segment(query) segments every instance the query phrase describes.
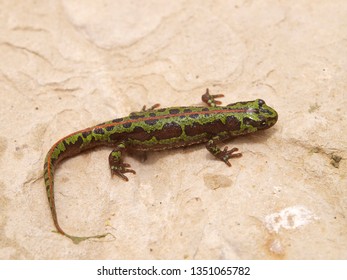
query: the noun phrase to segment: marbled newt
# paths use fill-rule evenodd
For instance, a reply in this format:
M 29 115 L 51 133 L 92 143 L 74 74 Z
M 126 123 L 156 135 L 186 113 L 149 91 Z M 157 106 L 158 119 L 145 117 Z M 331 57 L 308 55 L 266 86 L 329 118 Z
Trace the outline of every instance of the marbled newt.
M 126 173 L 135 173 L 127 163 L 123 162 L 122 156 L 127 150 L 150 151 L 155 151 L 187 146 L 200 143 L 206 143 L 207 150 L 218 159 L 231 166 L 229 159 L 242 156 L 235 147 L 229 150 L 227 146 L 222 151 L 215 143 L 238 136 L 248 134 L 271 127 L 277 122 L 278 116 L 277 112 L 260 99 L 252 101 L 232 103 L 226 106 L 219 106 L 222 102 L 215 100 L 225 95 L 209 95 L 208 88 L 202 99 L 209 107 L 173 107 L 158 109 L 159 103 L 148 109 L 144 107 L 141 112 L 131 113 L 128 117 L 119 118 L 75 132 L 66 136 L 55 143 L 48 152 L 44 164 L 44 178 L 48 200 L 55 227 L 59 233 L 69 238 L 75 243 L 91 238 L 102 238 L 108 234 L 80 237 L 66 234 L 59 225 L 56 210 L 54 196 L 54 171 L 58 163 L 63 159 L 77 155 L 86 150 L 99 146 L 110 146 L 114 148 L 109 157 L 110 168 L 112 173 L 127 181 Z

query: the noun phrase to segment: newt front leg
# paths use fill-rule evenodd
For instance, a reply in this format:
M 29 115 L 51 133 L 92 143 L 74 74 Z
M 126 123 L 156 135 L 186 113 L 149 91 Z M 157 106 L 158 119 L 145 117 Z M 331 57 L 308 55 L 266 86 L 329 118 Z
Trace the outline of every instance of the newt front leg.
M 209 152 L 217 158 L 225 162 L 228 166 L 232 166 L 228 159 L 241 157 L 243 155 L 240 153 L 234 153 L 238 151 L 238 148 L 233 148 L 229 151 L 227 145 L 222 151 L 216 144 L 216 142 L 220 141 L 225 137 L 221 136 L 215 136 L 207 142 L 206 147 Z M 210 107 L 216 107 L 216 106 L 221 104 L 221 102 L 214 99 L 224 97 L 224 95 L 222 94 L 212 95 L 209 93 L 209 89 L 207 88 L 205 93 L 202 97 L 202 101 L 205 103 Z

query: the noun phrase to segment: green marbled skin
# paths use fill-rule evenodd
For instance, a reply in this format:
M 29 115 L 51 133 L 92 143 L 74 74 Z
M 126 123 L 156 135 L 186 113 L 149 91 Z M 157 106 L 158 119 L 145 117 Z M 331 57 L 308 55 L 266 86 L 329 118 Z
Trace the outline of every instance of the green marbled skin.
M 248 134 L 271 127 L 277 122 L 278 116 L 276 111 L 265 104 L 263 100 L 258 99 L 253 101 L 233 103 L 226 106 L 218 106 L 221 102 L 214 100 L 224 95 L 210 95 L 208 91 L 201 98 L 210 107 L 172 107 L 160 109 L 156 109 L 157 105 L 150 109 L 139 112 L 133 113 L 126 117 L 113 120 L 73 133 L 61 139 L 53 145 L 47 154 L 44 167 L 44 177 L 47 195 L 53 219 L 57 231 L 70 239 L 76 244 L 90 238 L 102 238 L 108 234 L 80 237 L 70 235 L 64 232 L 59 225 L 55 206 L 54 193 L 54 169 L 62 159 L 74 156 L 86 150 L 102 145 L 110 146 L 114 148 L 109 157 L 111 172 L 127 181 L 128 179 L 123 173 L 136 173 L 122 159 L 123 153 L 127 150 L 151 151 L 168 149 L 192 145 L 205 142 L 207 150 L 231 167 L 229 160 L 235 157 L 240 157 L 241 153 L 235 153 L 237 148 L 221 150 L 215 143 L 238 136 Z

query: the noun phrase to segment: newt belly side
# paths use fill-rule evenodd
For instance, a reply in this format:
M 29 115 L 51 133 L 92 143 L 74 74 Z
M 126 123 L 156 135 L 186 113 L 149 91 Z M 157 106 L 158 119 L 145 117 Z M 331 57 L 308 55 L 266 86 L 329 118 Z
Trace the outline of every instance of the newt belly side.
M 216 100 L 224 95 L 210 95 L 208 90 L 201 98 L 209 107 L 173 107 L 157 109 L 158 103 L 148 110 L 144 109 L 140 112 L 132 113 L 127 117 L 115 119 L 98 125 L 75 132 L 61 139 L 53 145 L 47 154 L 44 165 L 44 177 L 48 200 L 55 227 L 59 233 L 69 238 L 76 244 L 90 238 L 102 238 L 108 234 L 82 237 L 70 235 L 64 232 L 58 222 L 54 197 L 54 171 L 58 163 L 63 159 L 74 156 L 86 150 L 99 146 L 110 146 L 114 148 L 109 157 L 110 168 L 112 173 L 127 181 L 126 173 L 135 173 L 128 164 L 123 162 L 122 156 L 127 150 L 150 151 L 162 150 L 202 143 L 206 143 L 207 150 L 217 158 L 230 166 L 229 159 L 242 156 L 235 147 L 229 150 L 227 146 L 222 150 L 215 144 L 221 141 L 230 139 L 236 136 L 248 134 L 269 128 L 277 122 L 278 116 L 277 112 L 260 99 L 252 101 L 232 103 L 226 106 L 218 106 L 222 103 Z

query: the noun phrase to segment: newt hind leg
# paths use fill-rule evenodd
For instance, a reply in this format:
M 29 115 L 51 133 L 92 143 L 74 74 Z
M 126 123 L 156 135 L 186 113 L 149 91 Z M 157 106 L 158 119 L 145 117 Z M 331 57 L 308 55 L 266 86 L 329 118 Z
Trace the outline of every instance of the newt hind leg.
M 207 87 L 206 92 L 203 96 L 202 94 L 202 101 L 208 105 L 210 107 L 216 107 L 216 106 L 221 104 L 222 102 L 218 100 L 215 100 L 215 99 L 224 97 L 224 95 L 222 94 L 212 95 L 209 93 L 209 89 Z
M 124 163 L 122 160 L 122 153 L 126 150 L 126 146 L 124 142 L 122 142 L 117 145 L 117 147 L 110 153 L 109 158 L 109 163 L 112 175 L 116 175 L 122 178 L 123 180 L 128 181 L 128 177 L 123 174 L 125 173 L 131 173 L 136 174 L 136 172 L 132 169 L 130 169 L 130 164 Z

